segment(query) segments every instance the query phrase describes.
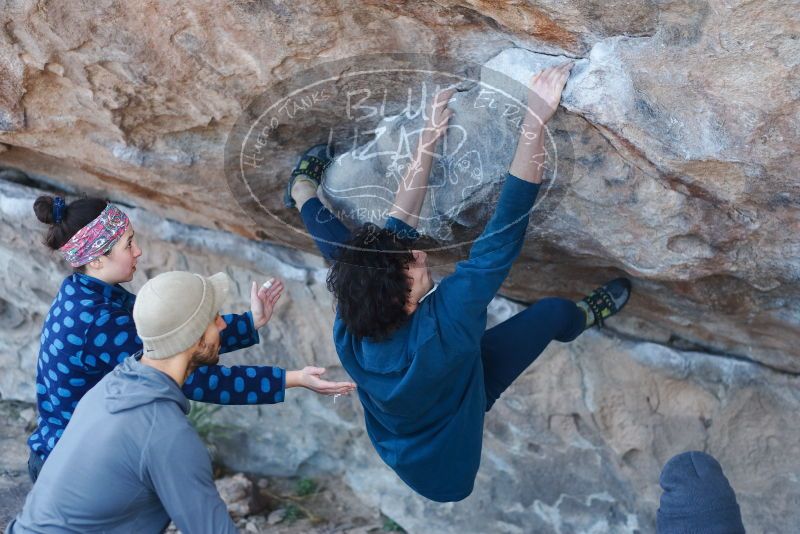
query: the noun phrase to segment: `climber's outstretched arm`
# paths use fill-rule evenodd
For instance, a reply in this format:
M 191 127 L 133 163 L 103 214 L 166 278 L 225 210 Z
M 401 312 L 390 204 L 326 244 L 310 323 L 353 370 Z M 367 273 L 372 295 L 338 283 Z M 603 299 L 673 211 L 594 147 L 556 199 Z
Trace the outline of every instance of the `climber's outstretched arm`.
M 431 105 L 428 115 L 429 119 L 420 135 L 414 159 L 409 165 L 398 187 L 389 216 L 396 218 L 413 227 L 417 226 L 420 212 L 426 195 L 433 157 L 439 139 L 447 129 L 448 122 L 454 111 L 446 107 L 455 90 L 451 89 L 437 93 Z
M 444 279 L 432 296 L 441 322 L 448 321 L 439 327 L 451 335 L 480 339 L 485 328 L 486 308 L 502 285 L 522 247 L 531 209 L 539 191 L 544 161 L 544 152 L 542 148 L 543 125 L 555 114 L 572 62 L 556 67 L 546 69 L 535 76 L 531 81 L 527 112 L 515 155 L 504 184 L 495 211 L 481 235 L 473 244 L 469 258 L 458 263 L 454 273 Z
M 544 126 L 550 119 L 555 112 L 570 71 L 574 63 L 567 62 L 557 67 L 545 69 L 532 77 L 530 84 L 526 112 L 514 158 L 509 169 L 510 174 L 528 182 L 541 184 L 545 158 L 544 143 Z

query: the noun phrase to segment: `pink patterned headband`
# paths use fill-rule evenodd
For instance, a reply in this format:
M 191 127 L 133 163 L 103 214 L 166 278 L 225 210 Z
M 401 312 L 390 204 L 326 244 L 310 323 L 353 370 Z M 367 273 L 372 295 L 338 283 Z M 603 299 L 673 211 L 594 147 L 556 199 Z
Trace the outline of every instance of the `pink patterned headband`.
M 67 242 L 59 250 L 67 262 L 73 267 L 79 267 L 88 263 L 105 253 L 115 244 L 128 228 L 130 224 L 128 217 L 118 208 L 109 203 L 99 216 L 82 228 Z

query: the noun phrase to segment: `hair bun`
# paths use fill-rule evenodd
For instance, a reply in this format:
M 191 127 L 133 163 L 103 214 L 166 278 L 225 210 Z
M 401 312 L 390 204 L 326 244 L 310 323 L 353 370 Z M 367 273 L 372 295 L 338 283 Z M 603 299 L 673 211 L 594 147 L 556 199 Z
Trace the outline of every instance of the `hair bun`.
M 52 225 L 54 222 L 53 208 L 54 202 L 54 197 L 50 196 L 43 196 L 38 197 L 34 203 L 33 208 L 37 218 L 43 223 Z

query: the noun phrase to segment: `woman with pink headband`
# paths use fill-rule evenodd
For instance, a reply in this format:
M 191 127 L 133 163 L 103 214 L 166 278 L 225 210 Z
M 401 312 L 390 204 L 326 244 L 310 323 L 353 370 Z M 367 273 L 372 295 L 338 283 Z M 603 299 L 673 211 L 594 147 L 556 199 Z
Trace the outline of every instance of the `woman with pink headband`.
M 137 335 L 132 315 L 135 296 L 119 285 L 132 280 L 142 250 L 137 246 L 133 227 L 125 213 L 105 200 L 94 198 L 83 198 L 66 205 L 62 197 L 41 196 L 33 203 L 37 219 L 51 226 L 44 242 L 50 248 L 58 251 L 76 271 L 63 281 L 44 322 L 37 368 L 36 392 L 39 414 L 37 428 L 28 440 L 31 452 L 28 464 L 31 479 L 35 482 L 42 465 L 60 438 L 78 402 L 87 391 L 124 359 L 141 352 L 143 344 Z M 300 371 L 291 371 L 269 366 L 214 366 L 201 367 L 186 380 L 183 390 L 187 397 L 198 401 L 219 404 L 271 404 L 283 401 L 285 388 L 301 386 L 328 395 L 349 393 L 356 386 L 348 382 L 329 382 L 321 379 L 324 368 L 307 367 Z M 258 329 L 267 323 L 283 290 L 282 281 L 257 289 L 255 281 L 251 287 L 251 312 L 222 316 L 228 326 L 220 335 L 221 354 L 259 344 Z

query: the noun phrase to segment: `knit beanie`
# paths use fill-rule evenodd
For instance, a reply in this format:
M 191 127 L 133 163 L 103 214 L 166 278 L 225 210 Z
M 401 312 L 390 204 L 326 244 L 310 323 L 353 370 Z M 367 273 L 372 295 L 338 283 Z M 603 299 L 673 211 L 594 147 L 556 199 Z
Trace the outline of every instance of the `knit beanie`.
M 657 533 L 665 534 L 744 534 L 745 532 L 735 494 L 716 459 L 702 452 L 693 451 L 680 454 L 669 460 L 663 468 L 660 478 L 660 483 L 663 490 L 657 515 Z
M 161 274 L 148 281 L 139 292 L 136 298 L 133 311 L 133 316 L 138 336 L 142 340 L 144 348 L 143 356 L 152 359 L 165 359 L 185 351 L 199 340 L 226 300 L 231 280 L 225 273 L 219 273 L 206 277 L 192 273 L 180 271 L 173 271 Z

